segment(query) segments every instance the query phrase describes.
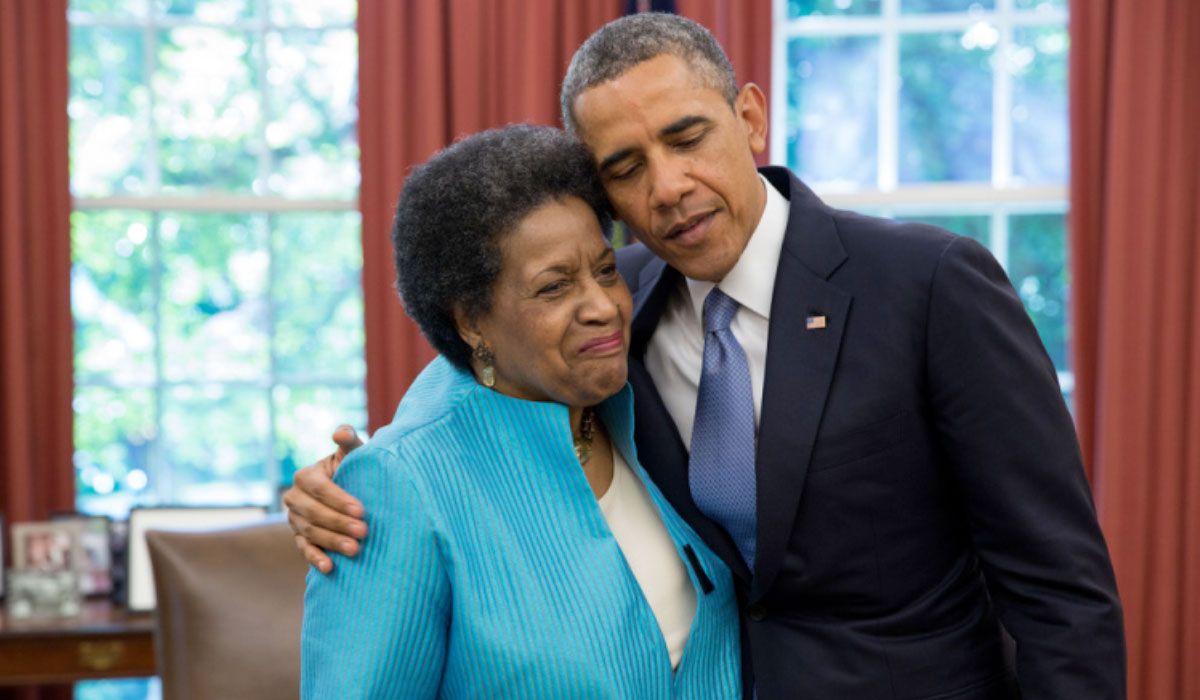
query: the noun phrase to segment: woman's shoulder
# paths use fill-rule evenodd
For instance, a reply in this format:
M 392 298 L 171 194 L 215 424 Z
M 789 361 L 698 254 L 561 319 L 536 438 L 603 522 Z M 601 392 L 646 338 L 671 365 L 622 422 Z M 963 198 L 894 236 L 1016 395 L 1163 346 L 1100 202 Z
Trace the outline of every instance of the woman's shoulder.
M 422 430 L 440 422 L 453 415 L 459 407 L 481 388 L 470 373 L 456 366 L 442 356 L 438 356 L 426 366 L 410 386 L 403 397 L 391 423 L 383 430 L 401 435 Z
M 353 451 L 338 470 L 339 475 L 345 469 L 355 470 L 366 464 L 372 469 L 380 471 L 379 478 L 398 477 L 403 472 L 419 472 L 421 465 L 453 451 L 451 446 L 459 432 L 455 427 L 462 417 L 461 407 L 470 400 L 478 385 L 471 376 L 439 356 L 424 369 L 405 394 L 391 423 L 377 430 L 365 445 Z

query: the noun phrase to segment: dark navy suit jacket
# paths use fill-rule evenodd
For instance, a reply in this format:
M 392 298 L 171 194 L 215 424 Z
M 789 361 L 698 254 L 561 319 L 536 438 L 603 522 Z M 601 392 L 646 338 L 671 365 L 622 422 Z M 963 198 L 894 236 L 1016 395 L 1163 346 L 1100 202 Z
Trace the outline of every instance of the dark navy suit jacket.
M 1054 368 L 1008 278 L 984 246 L 932 226 L 883 220 L 830 209 L 785 168 L 765 168 L 762 172 L 790 201 L 790 215 L 774 288 L 757 456 L 757 558 L 752 576 L 726 532 L 699 512 L 688 490 L 686 449 L 643 364 L 645 349 L 680 274 L 637 244 L 617 256 L 635 303 L 630 373 L 636 399 L 636 435 L 640 459 L 672 504 L 733 570 L 742 602 L 744 653 L 760 700 L 908 698 L 1093 700 L 1124 697 L 1125 672 L 1122 616 L 1110 560 L 1095 514 L 1070 415 L 1060 393 Z M 825 328 L 807 329 L 808 316 L 825 316 Z

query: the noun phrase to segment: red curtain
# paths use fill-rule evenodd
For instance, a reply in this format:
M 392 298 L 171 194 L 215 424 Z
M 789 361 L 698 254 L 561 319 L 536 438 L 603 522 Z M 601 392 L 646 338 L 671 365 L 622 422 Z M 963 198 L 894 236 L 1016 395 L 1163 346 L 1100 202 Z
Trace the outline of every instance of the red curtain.
M 73 509 L 72 321 L 70 307 L 70 200 L 68 166 L 67 69 L 68 37 L 65 0 L 5 0 L 0 3 L 0 161 L 0 329 L 0 507 L 8 522 L 43 519 L 52 511 Z
M 3 0 L 0 4 L 0 148 L 0 508 L 8 522 L 46 519 L 52 511 L 72 510 L 74 503 L 72 380 L 72 323 L 70 307 L 70 210 L 67 100 L 68 96 L 66 0 Z M 0 688 L 0 699 L 45 700 L 71 697 L 71 686 L 43 688 Z
M 522 121 L 560 125 L 558 96 L 562 78 L 575 49 L 595 30 L 622 12 L 622 0 L 583 3 L 572 0 L 533 0 L 506 2 L 475 0 L 405 3 L 388 0 L 359 0 L 359 133 L 362 169 L 361 202 L 364 254 L 363 271 L 369 428 L 373 430 L 390 421 L 400 397 L 434 353 L 402 311 L 393 288 L 394 271 L 389 235 L 395 200 L 408 171 L 454 139 L 484 129 Z M 765 90 L 769 85 L 771 20 L 769 0 L 736 4 L 718 0 L 696 0 L 678 3 L 679 12 L 708 26 L 728 50 L 741 79 L 758 81 Z
M 1200 698 L 1200 276 L 1200 86 L 1194 72 L 1200 61 L 1200 3 L 1171 0 L 1077 0 L 1071 4 L 1071 226 L 1073 345 L 1078 429 L 1086 461 L 1092 471 L 1101 519 L 1112 553 L 1126 621 L 1131 699 Z

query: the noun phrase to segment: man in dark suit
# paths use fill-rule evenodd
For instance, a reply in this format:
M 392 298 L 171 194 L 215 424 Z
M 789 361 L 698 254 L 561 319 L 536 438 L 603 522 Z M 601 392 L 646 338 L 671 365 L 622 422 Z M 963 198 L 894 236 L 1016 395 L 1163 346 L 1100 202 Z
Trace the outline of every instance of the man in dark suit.
M 766 146 L 766 98 L 752 83 L 738 89 L 725 55 L 705 29 L 673 15 L 634 15 L 600 29 L 577 52 L 563 85 L 564 122 L 591 150 L 616 213 L 642 243 L 620 251 L 620 268 L 635 298 L 630 365 L 640 460 L 674 506 L 729 565 L 739 583 L 748 684 L 760 698 L 1124 698 L 1124 641 L 1115 581 L 1054 369 L 1006 276 L 984 247 L 931 226 L 892 222 L 829 209 L 787 169 L 756 169 L 752 158 Z M 300 490 L 291 495 L 293 525 L 316 544 L 330 546 L 360 533 L 348 496 L 330 493 L 325 473 L 333 461 L 299 474 L 298 487 L 342 511 L 337 516 Z M 709 348 L 720 343 L 743 370 L 722 396 L 742 392 L 753 421 L 744 454 L 724 453 L 714 474 L 699 456 L 712 432 L 735 444 L 737 416 L 713 418 L 700 409 L 714 385 Z M 709 326 L 708 300 L 720 296 L 733 304 L 724 341 Z M 324 555 L 302 542 L 314 564 Z

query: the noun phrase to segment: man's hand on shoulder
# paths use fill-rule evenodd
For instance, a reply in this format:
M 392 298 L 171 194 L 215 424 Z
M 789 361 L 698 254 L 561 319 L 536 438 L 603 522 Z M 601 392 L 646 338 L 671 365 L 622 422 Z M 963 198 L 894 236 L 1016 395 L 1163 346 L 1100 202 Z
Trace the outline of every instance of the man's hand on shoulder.
M 346 455 L 363 444 L 352 427 L 342 424 L 333 434 L 333 440 L 337 445 L 335 452 L 313 464 L 298 470 L 294 476 L 293 485 L 284 495 L 284 502 L 288 509 L 288 520 L 294 532 L 297 546 L 308 561 L 323 574 L 332 572 L 333 562 L 326 554 L 326 550 L 335 550 L 347 556 L 357 555 L 359 543 L 368 533 L 363 519 L 364 509 L 360 502 L 333 483 L 332 477 Z

